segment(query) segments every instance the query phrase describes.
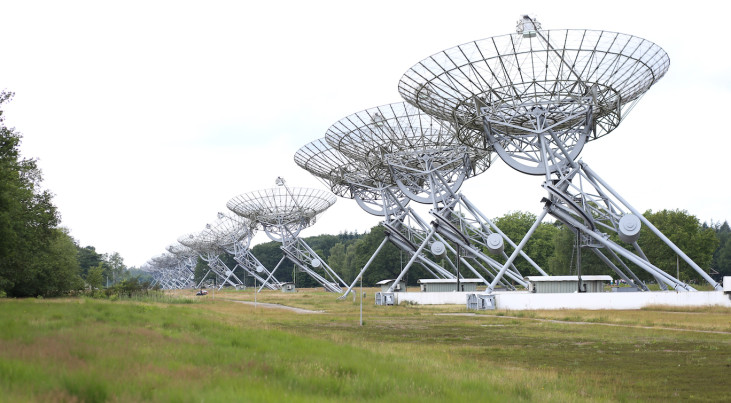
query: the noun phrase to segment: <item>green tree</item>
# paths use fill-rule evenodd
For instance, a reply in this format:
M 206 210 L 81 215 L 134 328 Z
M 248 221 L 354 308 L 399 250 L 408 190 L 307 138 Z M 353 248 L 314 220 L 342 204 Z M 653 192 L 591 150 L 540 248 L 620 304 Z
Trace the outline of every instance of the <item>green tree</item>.
M 71 289 L 75 283 L 76 270 L 68 256 L 75 256 L 68 249 L 69 235 L 58 228 L 59 216 L 50 192 L 41 188 L 42 176 L 35 160 L 21 158 L 19 149 L 21 142 L 21 135 L 5 125 L 3 111 L 0 107 L 0 290 L 9 296 L 18 297 L 61 294 Z M 0 94 L 0 106 L 10 100 L 14 94 L 3 91 Z M 64 253 L 57 257 L 55 253 Z
M 98 266 L 89 270 L 86 280 L 93 292 L 94 289 L 100 289 L 103 283 L 104 279 L 103 273 L 104 269 L 103 265 L 100 263 Z
M 43 290 L 43 295 L 52 296 L 58 296 L 70 291 L 78 291 L 83 289 L 84 283 L 80 276 L 80 267 L 78 263 L 76 254 L 77 250 L 73 238 L 70 237 L 66 228 L 59 228 L 49 246 L 47 252 L 43 254 L 42 259 L 38 262 L 43 266 L 43 270 L 39 270 L 41 274 L 39 288 Z
M 557 230 L 553 238 L 553 253 L 549 260 L 548 273 L 552 275 L 577 275 L 579 263 L 576 233 L 572 229 L 559 221 L 554 224 Z M 615 275 L 612 269 L 602 262 L 594 252 L 598 251 L 603 253 L 607 251 L 601 248 L 597 249 L 585 246 L 580 248 L 581 258 L 581 274 L 602 274 Z
M 552 223 L 542 222 L 537 228 L 523 249 L 523 250 L 535 263 L 545 271 L 549 272 L 549 263 L 555 251 L 554 243 L 554 239 L 559 232 L 559 228 Z M 515 211 L 506 214 L 493 220 L 496 226 L 516 244 L 520 243 L 522 239 L 534 223 L 537 217 L 533 213 L 519 211 Z M 514 263 L 522 275 L 536 275 L 540 274 L 529 262 L 522 257 L 518 257 Z M 506 243 L 505 248 L 506 254 L 510 255 L 514 248 Z M 503 257 L 498 257 L 497 261 L 503 261 Z
M 121 256 L 118 252 L 114 252 L 107 257 L 108 269 L 108 273 L 106 273 L 110 278 L 112 284 L 116 284 L 116 283 L 125 279 L 125 273 L 127 269 Z
M 719 241 L 713 229 L 708 227 L 704 228 L 697 218 L 684 210 L 663 210 L 656 212 L 649 210 L 642 214 L 668 238 L 686 254 L 701 268 L 706 271 L 710 270 L 714 252 L 719 245 Z M 653 264 L 667 273 L 675 275 L 679 265 L 680 276 L 682 281 L 697 280 L 702 280 L 700 276 L 686 263 L 681 259 L 677 259 L 675 253 L 663 242 L 645 226 L 643 225 L 638 243 Z M 643 277 L 649 279 L 649 274 Z
M 346 281 L 352 281 L 352 279 L 355 275 L 350 267 L 348 267 L 346 259 L 346 246 L 342 242 L 338 242 L 330 249 L 327 264 L 334 270 Z
M 104 255 L 97 253 L 94 246 L 87 246 L 83 247 L 77 246 L 77 256 L 80 268 L 80 273 L 83 278 L 86 278 L 89 270 L 97 266 L 101 263 L 104 263 Z
M 205 261 L 202 258 L 198 257 L 194 270 L 194 281 L 196 285 L 200 282 L 209 270 L 209 268 Z

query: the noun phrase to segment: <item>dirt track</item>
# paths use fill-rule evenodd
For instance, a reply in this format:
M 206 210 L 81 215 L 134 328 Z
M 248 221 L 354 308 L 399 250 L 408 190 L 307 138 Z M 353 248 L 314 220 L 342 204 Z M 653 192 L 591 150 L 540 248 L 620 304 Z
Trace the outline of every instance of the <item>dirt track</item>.
M 323 311 L 318 311 L 310 310 L 283 305 L 277 304 L 257 302 L 235 300 L 227 299 L 228 301 L 250 305 L 255 305 L 259 307 L 271 309 L 282 309 L 297 313 L 304 314 L 317 314 L 325 312 Z

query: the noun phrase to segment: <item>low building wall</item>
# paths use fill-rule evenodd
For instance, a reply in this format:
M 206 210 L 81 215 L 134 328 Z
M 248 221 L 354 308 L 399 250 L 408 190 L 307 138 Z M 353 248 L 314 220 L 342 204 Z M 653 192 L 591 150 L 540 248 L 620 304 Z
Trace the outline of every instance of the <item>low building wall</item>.
M 464 305 L 468 294 L 473 294 L 476 292 L 459 292 L 453 291 L 451 292 L 404 292 L 394 293 L 394 304 L 397 305 L 401 303 L 413 303 L 421 305 L 432 305 L 447 304 Z
M 716 305 L 731 307 L 731 296 L 720 291 L 677 292 L 672 291 L 657 291 L 653 292 L 611 293 L 565 293 L 539 294 L 524 292 L 513 292 L 495 293 L 496 309 L 519 310 L 546 310 L 569 309 L 605 310 L 618 309 L 640 309 L 648 306 L 657 305 L 682 306 L 711 306 Z
M 677 292 L 673 291 L 667 291 L 620 293 L 562 293 L 538 294 L 525 291 L 494 292 L 496 309 L 519 310 L 555 310 L 562 309 L 615 310 L 638 309 L 655 305 L 684 306 L 720 306 L 731 307 L 731 295 L 720 291 Z M 435 292 L 429 293 L 415 292 L 394 293 L 394 304 L 409 303 L 424 305 L 452 304 L 466 306 L 467 296 L 475 292 Z

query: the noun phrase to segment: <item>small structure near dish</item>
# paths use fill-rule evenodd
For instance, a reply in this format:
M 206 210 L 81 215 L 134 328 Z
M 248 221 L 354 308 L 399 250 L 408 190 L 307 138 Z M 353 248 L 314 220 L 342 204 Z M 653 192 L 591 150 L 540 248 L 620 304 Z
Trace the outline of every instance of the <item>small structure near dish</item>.
M 281 291 L 284 293 L 296 293 L 297 291 L 296 286 L 294 283 L 290 282 L 286 282 L 281 284 Z
M 528 290 L 533 293 L 561 293 L 584 292 L 588 293 L 605 292 L 604 286 L 612 281 L 612 277 L 608 275 L 585 275 L 581 276 L 527 276 L 526 278 L 529 284 Z
M 394 279 L 387 279 L 379 281 L 375 284 L 380 286 L 382 292 L 386 292 L 390 289 L 392 284 L 397 280 Z M 406 282 L 402 280 L 398 282 L 394 288 L 393 286 L 393 292 L 407 292 L 407 287 Z
M 455 279 L 422 279 L 418 280 L 422 292 L 452 292 L 456 291 L 463 292 L 473 292 L 477 291 L 477 284 L 485 284 L 481 279 L 465 278 L 460 278 L 459 280 Z

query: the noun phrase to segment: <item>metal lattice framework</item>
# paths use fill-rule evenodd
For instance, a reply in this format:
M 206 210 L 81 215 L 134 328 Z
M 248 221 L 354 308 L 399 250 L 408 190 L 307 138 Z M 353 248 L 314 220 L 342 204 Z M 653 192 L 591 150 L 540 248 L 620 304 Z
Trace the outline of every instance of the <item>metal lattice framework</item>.
M 184 276 L 190 280 L 185 282 L 185 287 L 179 287 L 182 288 L 192 288 L 195 284 L 192 283 L 194 276 L 194 271 L 198 255 L 194 250 L 181 244 L 178 243 L 169 245 L 166 249 L 167 251 L 176 256 L 178 261 L 175 270 L 177 272 L 183 277 Z
M 543 212 L 487 290 L 491 292 L 498 280 L 547 214 L 554 216 L 574 231 L 583 247 L 587 247 L 627 282 L 635 280 L 640 288 L 647 290 L 628 266 L 633 265 L 650 273 L 664 289 L 669 286 L 679 290 L 694 290 L 691 286 L 668 274 L 648 261 L 636 241 L 641 223 L 645 225 L 716 289 L 721 287 L 584 163 L 576 159 L 587 142 L 603 136 L 615 129 L 645 92 L 666 74 L 670 59 L 661 47 L 642 38 L 614 32 L 586 30 L 542 30 L 534 19 L 524 15 L 515 34 L 493 37 L 468 43 L 440 52 L 421 61 L 406 72 L 399 83 L 399 91 L 406 101 L 432 115 L 455 122 L 459 139 L 467 146 L 479 149 L 494 149 L 508 165 L 521 172 L 534 175 L 545 175 L 544 187 L 548 193 Z M 635 251 L 623 247 L 609 237 L 607 233 L 615 233 Z
M 281 186 L 242 194 L 233 198 L 227 203 L 227 207 L 236 214 L 259 224 L 267 234 L 274 240 L 281 241 L 296 236 L 304 229 L 314 224 L 317 216 L 323 212 L 335 202 L 335 196 L 325 191 L 308 188 L 292 188 Z
M 225 253 L 217 234 L 211 230 L 210 223 L 205 229 L 197 233 L 192 233 L 184 235 L 178 238 L 178 242 L 196 251 L 209 267 L 209 271 L 205 274 L 197 286 L 201 286 L 211 272 L 220 280 L 219 290 L 226 284 L 238 289 L 244 284 L 234 273 L 235 268 L 231 269 L 220 259 L 220 255 Z
M 272 271 L 272 276 L 286 257 L 293 262 L 299 269 L 309 275 L 330 292 L 342 292 L 343 280 L 299 236 L 302 230 L 314 224 L 317 216 L 335 203 L 336 198 L 333 194 L 321 190 L 306 188 L 289 188 L 281 177 L 276 180 L 278 187 L 246 193 L 235 197 L 228 201 L 227 206 L 231 211 L 256 223 L 263 229 L 270 239 L 280 242 L 284 256 Z M 323 270 L 324 276 L 316 271 Z
M 529 17 L 521 21 L 518 33 L 474 41 L 442 51 L 421 61 L 406 72 L 399 83 L 399 91 L 406 101 L 435 116 L 455 122 L 458 127 L 458 136 L 467 145 L 481 149 L 493 147 L 511 167 L 530 174 L 545 174 L 546 163 L 552 172 L 564 159 L 544 161 L 542 147 L 550 148 L 560 158 L 575 158 L 587 141 L 596 139 L 614 130 L 645 92 L 666 73 L 670 63 L 667 54 L 656 44 L 638 37 L 614 32 L 589 30 L 539 30 Z M 487 132 L 482 131 L 484 124 L 488 126 Z
M 329 187 L 332 192 L 340 197 L 354 199 L 365 210 L 373 215 L 382 216 L 390 215 L 392 210 L 399 207 L 383 201 L 394 199 L 396 204 L 407 203 L 409 199 L 404 196 L 396 189 L 391 189 L 393 197 L 384 194 L 385 189 L 390 187 L 391 183 L 390 172 L 386 169 L 373 167 L 362 161 L 343 154 L 323 139 L 319 139 L 306 144 L 295 153 L 294 160 L 299 166 L 312 174 Z
M 362 161 L 373 171 L 379 171 L 379 176 L 385 176 L 388 171 L 392 176 L 391 182 L 397 184 L 403 193 L 413 200 L 430 203 L 432 198 L 448 194 L 449 190 L 430 181 L 423 175 L 415 175 L 421 168 L 411 169 L 421 164 L 420 156 L 427 152 L 430 156 L 430 163 L 439 167 L 444 176 L 446 187 L 458 188 L 466 177 L 476 175 L 489 169 L 491 153 L 475 149 L 465 149 L 454 136 L 454 129 L 451 123 L 433 117 L 406 103 L 401 102 L 380 106 L 355 113 L 340 120 L 329 128 L 326 134 L 327 142 L 344 154 L 356 160 Z M 391 164 L 387 161 L 387 156 L 399 161 L 406 171 L 394 171 Z M 432 190 L 431 186 L 438 186 Z
M 364 210 L 372 214 L 384 217 L 382 224 L 386 230 L 385 238 L 345 292 L 341 298 L 346 297 L 388 241 L 392 243 L 410 256 L 416 256 L 417 262 L 428 272 L 436 278 L 455 278 L 454 274 L 435 263 L 423 253 L 415 253 L 425 240 L 430 229 L 428 223 L 407 206 L 410 199 L 404 196 L 399 187 L 394 184 L 389 170 L 385 169 L 381 161 L 374 160 L 378 166 L 374 167 L 370 161 L 352 158 L 342 153 L 324 139 L 319 139 L 305 145 L 296 152 L 294 159 L 298 165 L 320 179 L 340 196 L 355 199 Z
M 164 253 L 150 259 L 142 270 L 149 272 L 153 277 L 152 286 L 157 285 L 164 289 L 176 289 L 187 288 L 191 286 L 191 280 L 190 273 L 187 269 L 184 263 L 177 255 L 170 253 Z
M 436 218 L 430 235 L 424 241 L 424 245 L 434 237 L 441 245 L 436 246 L 437 250 L 446 249 L 458 256 L 454 260 L 465 265 L 477 277 L 489 284 L 482 274 L 494 278 L 503 265 L 481 251 L 485 248 L 508 259 L 502 249 L 503 241 L 516 245 L 458 191 L 465 179 L 483 172 L 490 166 L 491 153 L 487 150 L 464 147 L 455 136 L 455 129 L 452 124 L 427 114 L 407 103 L 395 103 L 365 110 L 343 119 L 329 130 L 327 138 L 330 143 L 339 147 L 345 153 L 381 166 L 387 166 L 400 190 L 412 200 L 433 205 L 432 215 Z M 527 286 L 521 275 L 513 265 L 506 274 L 519 285 Z M 546 273 L 526 255 L 522 254 L 541 275 Z M 413 260 L 409 260 L 394 284 L 404 276 Z M 457 247 L 455 249 L 444 242 L 444 237 Z M 464 259 L 461 255 L 462 250 L 471 259 Z M 509 283 L 504 283 L 506 287 L 513 288 Z
M 251 252 L 249 247 L 252 239 L 255 234 L 255 224 L 243 217 L 219 212 L 216 220 L 208 226 L 210 230 L 216 237 L 218 244 L 228 253 L 232 255 L 240 267 L 248 274 L 256 279 L 263 286 L 273 290 L 281 288 L 281 283 L 264 266 Z

